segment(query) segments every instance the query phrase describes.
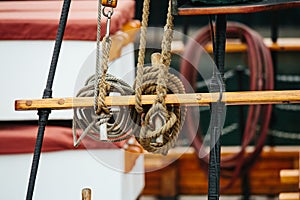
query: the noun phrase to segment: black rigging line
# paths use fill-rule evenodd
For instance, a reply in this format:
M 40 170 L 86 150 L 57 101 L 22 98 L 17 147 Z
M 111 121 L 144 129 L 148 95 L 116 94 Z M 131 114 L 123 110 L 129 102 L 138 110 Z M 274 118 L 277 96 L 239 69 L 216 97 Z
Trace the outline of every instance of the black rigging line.
M 60 51 L 66 24 L 70 7 L 71 0 L 64 0 L 63 7 L 62 7 L 60 19 L 56 37 L 53 53 L 47 80 L 46 87 L 43 93 L 43 99 L 48 98 L 52 98 L 52 87 L 54 80 L 55 73 L 59 56 Z M 31 168 L 27 191 L 26 200 L 31 200 L 33 196 L 34 189 L 38 168 L 43 141 L 45 128 L 47 124 L 48 119 L 52 109 L 39 109 L 38 112 L 39 117 L 38 124 L 39 126 L 36 141 L 33 158 Z
M 214 70 L 213 75 L 210 86 L 210 92 L 219 92 L 219 98 L 218 102 L 211 104 L 211 113 L 210 136 L 210 150 L 209 165 L 208 188 L 208 200 L 219 200 L 220 182 L 220 148 L 221 150 L 220 138 L 222 133 L 222 129 L 224 121 L 225 109 L 225 103 L 221 102 L 222 98 L 222 92 L 225 91 L 225 87 L 223 79 L 224 77 L 225 46 L 226 40 L 226 15 L 216 15 L 216 26 L 215 33 L 212 25 L 212 21 L 210 16 L 210 22 L 212 34 L 212 38 L 214 54 L 214 58 L 218 71 Z

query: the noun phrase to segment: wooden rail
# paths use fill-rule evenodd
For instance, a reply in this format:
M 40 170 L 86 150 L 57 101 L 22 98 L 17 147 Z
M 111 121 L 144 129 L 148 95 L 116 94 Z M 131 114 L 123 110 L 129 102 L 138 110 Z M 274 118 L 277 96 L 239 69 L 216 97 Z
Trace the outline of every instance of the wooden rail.
M 280 171 L 281 182 L 284 183 L 299 183 L 299 178 L 300 174 L 299 173 L 299 169 L 284 169 Z
M 292 169 L 282 169 L 280 172 L 280 180 L 283 185 L 289 185 L 291 184 L 298 185 L 298 189 L 297 187 L 294 191 L 286 192 L 286 191 L 279 194 L 279 200 L 300 200 L 300 149 L 299 152 L 299 165 Z
M 293 193 L 280 193 L 279 198 L 279 200 L 299 200 L 300 198 L 300 193 L 295 192 Z
M 120 57 L 121 56 L 122 48 L 129 44 L 129 43 L 134 42 L 134 40 L 138 31 L 139 31 L 140 26 L 140 22 L 137 20 L 132 20 L 124 25 L 121 30 L 121 31 L 116 32 L 111 38 L 112 38 L 112 44 L 110 53 L 109 60 L 112 61 Z
M 300 1 L 298 0 L 292 0 L 288 1 L 284 0 L 269 0 L 267 1 L 251 1 L 248 3 L 244 3 L 231 5 L 218 5 L 214 6 L 210 5 L 193 6 L 189 5 L 182 5 L 184 6 L 178 8 L 178 14 L 181 15 L 198 15 L 219 14 L 229 14 L 250 13 L 275 10 L 293 8 L 300 7 Z
M 272 51 L 300 51 L 300 38 L 279 38 L 277 42 L 273 43 L 270 38 L 264 38 L 264 42 L 267 47 Z M 247 46 L 245 43 L 241 43 L 238 39 L 228 39 L 226 42 L 226 47 L 225 49 L 227 53 L 247 52 Z M 183 53 L 185 47 L 182 41 L 173 41 L 172 44 L 172 52 L 178 54 Z M 208 53 L 212 53 L 213 51 L 212 44 L 207 44 L 204 48 Z
M 222 96 L 222 101 L 228 105 L 239 105 L 262 104 L 273 104 L 296 103 L 300 103 L 300 90 L 285 90 L 283 91 L 258 91 L 236 92 L 224 92 Z M 94 97 L 83 97 L 79 98 L 56 98 L 46 99 L 24 100 L 15 100 L 15 110 L 34 110 L 43 108 L 58 109 L 69 109 L 81 107 L 90 107 L 94 106 Z M 219 98 L 220 93 L 191 93 L 187 94 L 171 94 L 167 95 L 165 100 L 167 104 L 179 104 L 193 106 L 206 106 L 213 102 L 217 102 Z M 107 96 L 105 100 L 106 105 L 111 106 L 127 106 L 135 104 L 135 96 Z M 155 101 L 156 95 L 142 95 L 142 104 L 146 104 L 151 105 Z

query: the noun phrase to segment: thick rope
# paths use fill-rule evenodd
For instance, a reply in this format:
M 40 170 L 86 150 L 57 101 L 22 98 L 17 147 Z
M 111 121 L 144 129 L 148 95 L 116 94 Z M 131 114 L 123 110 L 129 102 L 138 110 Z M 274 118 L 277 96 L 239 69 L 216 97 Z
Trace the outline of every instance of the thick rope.
M 166 110 L 162 108 L 162 104 L 154 104 L 150 112 L 150 106 L 144 106 L 144 112 L 147 114 L 140 115 L 132 108 L 132 119 L 134 122 L 133 133 L 136 137 L 137 140 L 143 147 L 146 150 L 153 153 L 157 153 L 166 154 L 170 148 L 174 147 L 180 131 L 184 122 L 185 117 L 186 113 L 186 108 L 181 106 L 176 106 L 169 104 L 166 106 Z M 158 75 L 160 72 L 160 68 L 151 66 L 152 67 L 144 67 L 143 83 L 141 87 L 142 91 L 142 94 L 154 94 L 156 91 Z M 167 93 L 175 93 L 173 94 L 186 93 L 183 85 L 179 78 L 172 74 L 168 73 L 166 80 L 168 80 L 167 85 Z M 161 115 L 165 116 L 170 115 L 167 119 L 165 124 L 157 130 L 153 128 L 153 121 L 150 120 L 153 113 L 157 113 L 158 108 Z M 155 143 L 156 139 L 160 137 L 160 135 L 163 135 L 163 143 L 159 145 Z M 174 123 L 174 118 L 177 120 Z
M 135 99 L 136 103 L 135 104 L 135 108 L 138 113 L 142 113 L 143 111 L 142 103 L 141 102 L 141 98 L 142 92 L 141 87 L 143 80 L 143 69 L 145 57 L 146 47 L 146 39 L 148 23 L 149 14 L 150 6 L 150 0 L 144 0 L 141 27 L 140 39 L 139 50 L 137 66 L 137 69 L 135 83 Z
M 73 126 L 73 130 L 74 146 L 77 146 L 82 140 L 86 136 L 88 136 L 95 140 L 104 141 L 100 137 L 99 133 L 100 125 L 106 123 L 107 125 L 107 141 L 112 142 L 116 142 L 127 139 L 131 136 L 132 119 L 131 121 L 130 116 L 130 108 L 123 106 L 111 108 L 109 114 L 104 114 L 98 115 L 94 112 L 92 108 L 78 108 L 74 109 Z M 106 74 L 105 80 L 110 86 L 108 93 L 113 92 L 118 93 L 121 95 L 132 95 L 134 92 L 132 88 L 128 84 L 122 80 L 115 77 L 109 74 Z M 96 75 L 92 75 L 86 82 L 84 87 L 77 93 L 76 97 L 89 97 L 93 96 L 93 86 L 96 79 Z M 78 128 L 83 130 L 78 139 L 77 134 Z
M 109 110 L 105 104 L 105 99 L 107 92 L 109 89 L 109 85 L 106 81 L 106 76 L 108 68 L 108 64 L 110 52 L 111 44 L 112 42 L 110 37 L 107 37 L 105 36 L 102 41 L 102 56 L 101 71 L 101 75 L 98 88 L 99 92 L 98 97 L 96 114 L 100 115 L 103 111 L 104 114 L 109 114 L 110 111 Z
M 96 80 L 99 80 L 101 76 L 101 70 L 100 72 L 101 64 L 100 56 L 101 46 L 101 14 L 102 6 L 101 1 L 98 1 L 98 11 L 97 26 L 96 51 L 96 68 L 95 70 Z M 94 108 L 95 112 L 98 108 L 97 106 L 98 102 L 98 97 L 99 91 L 98 84 L 99 86 L 99 81 L 95 81 L 94 86 Z
M 178 93 L 184 93 L 184 87 L 178 78 L 174 76 L 170 76 L 168 72 L 171 60 L 171 45 L 173 37 L 173 17 L 171 13 L 172 7 L 172 1 L 170 0 L 169 2 L 167 18 L 162 44 L 162 50 L 161 54 L 152 54 L 152 67 L 143 68 L 145 56 L 146 34 L 144 34 L 148 20 L 149 10 L 149 0 L 144 1 L 142 25 L 142 29 L 140 41 L 140 49 L 139 54 L 135 87 L 136 95 L 136 112 L 142 116 L 136 117 L 137 113 L 132 116 L 136 124 L 142 126 L 140 129 L 137 125 L 133 130 L 134 134 L 136 135 L 137 139 L 144 149 L 150 152 L 155 153 L 167 154 L 168 150 L 174 146 L 177 140 L 185 115 L 186 110 L 174 105 L 165 105 L 165 99 L 167 92 Z M 141 101 L 141 94 L 156 94 L 157 96 L 153 105 L 149 109 L 142 108 Z M 155 120 L 162 120 L 160 125 L 155 124 Z M 169 84 L 173 82 L 175 84 L 174 88 Z M 139 131 L 139 135 L 137 136 L 137 130 Z
M 107 24 L 107 34 L 100 43 L 101 31 L 101 20 L 102 10 L 101 1 L 99 1 L 98 8 L 97 38 L 96 61 L 96 70 L 95 75 L 91 76 L 86 82 L 84 87 L 77 94 L 78 97 L 89 97 L 94 96 L 94 110 L 87 108 L 78 108 L 74 109 L 73 126 L 73 130 L 74 146 L 78 146 L 85 136 L 88 136 L 95 140 L 114 142 L 116 142 L 127 139 L 131 136 L 131 127 L 132 122 L 130 119 L 130 109 L 127 107 L 113 107 L 109 108 L 105 103 L 105 97 L 112 92 L 116 92 L 122 95 L 132 95 L 134 92 L 128 84 L 121 80 L 111 75 L 107 74 L 111 45 L 112 41 L 109 35 L 109 24 Z M 80 132 L 80 128 L 82 130 L 79 138 L 77 138 L 77 132 Z M 109 21 L 112 14 L 112 10 L 111 13 L 107 16 Z M 102 50 L 100 49 L 102 44 Z M 100 59 L 100 53 L 102 54 Z
M 173 31 L 174 27 L 173 23 L 172 6 L 172 0 L 169 0 L 168 11 L 167 15 L 167 19 L 166 24 L 164 28 L 164 33 L 161 48 L 162 48 L 161 57 L 161 63 L 168 67 L 170 66 L 171 58 L 171 46 L 173 39 Z

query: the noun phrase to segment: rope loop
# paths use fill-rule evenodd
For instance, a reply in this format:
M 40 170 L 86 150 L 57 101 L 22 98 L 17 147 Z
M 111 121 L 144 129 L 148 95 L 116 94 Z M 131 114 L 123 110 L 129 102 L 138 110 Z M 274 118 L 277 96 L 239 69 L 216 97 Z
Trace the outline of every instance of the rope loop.
M 161 46 L 162 50 L 161 53 L 155 53 L 151 55 L 152 67 L 144 67 L 145 54 L 146 50 L 146 31 L 148 23 L 149 9 L 150 0 L 145 0 L 144 2 L 140 40 L 140 48 L 138 57 L 137 74 L 135 84 L 135 111 L 132 115 L 136 125 L 133 129 L 133 133 L 143 148 L 149 152 L 156 153 L 167 154 L 168 150 L 174 146 L 176 142 L 186 114 L 186 109 L 179 106 L 171 105 L 166 106 L 165 99 L 167 92 L 178 93 L 185 93 L 183 85 L 177 77 L 168 73 L 171 60 L 171 45 L 173 38 L 173 17 L 171 13 L 172 7 L 172 0 L 169 0 L 169 4 L 166 24 L 164 28 L 164 33 Z M 144 94 L 156 94 L 156 98 L 152 106 L 142 106 L 141 97 Z
M 99 0 L 98 5 L 97 38 L 96 59 L 96 66 L 95 75 L 88 78 L 83 88 L 77 94 L 78 97 L 89 97 L 94 96 L 94 108 L 74 108 L 73 127 L 74 146 L 78 146 L 83 139 L 88 136 L 95 140 L 100 141 L 117 142 L 128 139 L 132 136 L 131 126 L 132 128 L 132 120 L 130 119 L 131 107 L 119 106 L 108 107 L 105 103 L 105 97 L 111 94 L 117 93 L 121 95 L 132 95 L 135 91 L 126 82 L 107 73 L 111 46 L 112 42 L 109 32 L 110 32 L 110 19 L 113 14 L 113 6 L 109 6 L 112 4 L 116 4 L 117 0 L 108 0 L 106 1 L 102 0 L 102 3 Z M 101 11 L 107 18 L 106 34 L 101 43 Z M 102 4 L 105 6 L 111 7 L 111 10 L 106 11 L 102 8 Z
M 167 73 L 167 78 L 163 80 L 168 80 L 165 87 L 163 87 L 163 92 L 158 94 L 159 88 L 157 84 L 159 76 L 162 70 L 159 66 L 154 64 L 150 67 L 144 67 L 143 83 L 140 88 L 142 95 L 147 94 L 156 94 L 156 100 L 152 106 L 143 106 L 143 113 L 138 113 L 135 108 L 131 111 L 133 112 L 131 115 L 134 122 L 133 133 L 138 141 L 144 149 L 150 152 L 154 153 L 167 154 L 168 150 L 174 146 L 176 142 L 179 135 L 180 130 L 184 121 L 186 113 L 186 107 L 182 106 L 172 105 L 165 105 L 165 95 L 168 93 L 184 93 L 185 91 L 182 83 L 179 78 L 172 74 Z

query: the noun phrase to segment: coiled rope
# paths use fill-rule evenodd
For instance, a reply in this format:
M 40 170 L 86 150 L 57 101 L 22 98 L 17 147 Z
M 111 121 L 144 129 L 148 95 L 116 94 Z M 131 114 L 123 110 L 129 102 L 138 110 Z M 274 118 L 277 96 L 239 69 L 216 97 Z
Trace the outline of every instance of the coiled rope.
M 74 109 L 73 126 L 73 130 L 74 146 L 77 146 L 85 136 L 89 135 L 92 139 L 102 141 L 116 142 L 128 139 L 131 135 L 131 131 L 132 124 L 130 118 L 130 108 L 128 107 L 121 106 L 117 108 L 109 108 L 105 103 L 105 97 L 111 93 L 118 93 L 121 95 L 132 95 L 134 92 L 132 88 L 125 82 L 107 73 L 109 60 L 110 50 L 112 41 L 109 34 L 110 19 L 113 13 L 113 8 L 105 14 L 105 6 L 102 10 L 101 1 L 99 1 L 98 6 L 97 40 L 96 55 L 96 68 L 95 75 L 89 77 L 84 86 L 76 95 L 78 97 L 90 97 L 94 96 L 94 110 L 87 108 L 78 108 Z M 107 32 L 102 41 L 102 51 L 100 46 L 101 34 L 101 11 L 108 18 L 107 23 Z M 82 133 L 78 139 L 77 134 L 78 128 L 82 129 Z M 100 53 L 102 57 L 100 58 Z
M 228 156 L 221 158 L 221 170 L 230 173 L 226 173 L 231 180 L 227 186 L 221 189 L 225 189 L 233 185 L 234 182 L 241 174 L 246 172 L 253 164 L 255 160 L 260 154 L 264 145 L 265 140 L 267 136 L 268 128 L 271 116 L 272 105 L 249 105 L 248 114 L 241 145 L 240 151 L 234 155 Z M 248 56 L 248 63 L 250 71 L 250 90 L 273 90 L 274 86 L 273 71 L 273 65 L 269 49 L 265 46 L 261 37 L 255 32 L 249 28 L 239 23 L 228 23 L 227 30 L 227 38 L 236 38 L 247 44 Z M 189 61 L 190 56 L 195 54 L 196 45 L 200 44 L 204 46 L 210 42 L 211 36 L 209 27 L 203 27 L 194 38 L 196 42 L 192 41 L 187 44 L 185 49 L 184 56 L 185 60 L 182 60 L 180 71 L 185 78 L 190 82 L 192 86 L 196 89 L 196 78 L 197 72 L 194 66 Z M 189 130 L 188 132 L 193 140 L 193 145 L 198 155 L 205 155 L 205 152 L 200 152 L 203 142 L 200 129 L 198 129 L 198 133 L 194 139 L 196 130 L 193 130 L 192 122 L 193 116 L 188 112 L 187 119 L 187 123 L 192 123 L 188 126 Z M 254 151 L 246 155 L 246 148 L 254 140 Z M 207 170 L 208 156 L 204 156 L 200 160 Z M 260 130 L 257 132 L 257 127 L 260 122 Z M 202 52 L 198 52 L 199 58 L 200 58 Z
M 139 52 L 137 67 L 137 72 L 135 84 L 135 94 L 136 100 L 135 109 L 132 113 L 132 117 L 135 122 L 135 126 L 133 128 L 133 133 L 136 137 L 138 142 L 149 152 L 156 153 L 167 154 L 168 150 L 174 146 L 185 118 L 186 110 L 185 108 L 173 105 L 166 105 L 164 100 L 167 93 L 185 93 L 184 87 L 179 78 L 169 73 L 168 72 L 171 60 L 171 44 L 173 37 L 173 17 L 171 13 L 172 0 L 169 1 L 167 20 L 164 30 L 164 32 L 161 49 L 162 48 L 161 54 L 157 53 L 152 55 L 152 67 L 144 67 L 144 63 L 146 48 L 146 37 L 150 4 L 150 0 L 145 0 L 143 7 L 142 24 L 141 28 Z M 157 98 L 151 107 L 142 107 L 141 100 L 141 96 L 145 94 L 156 94 Z M 157 125 L 157 121 L 158 117 L 160 121 L 160 125 Z
M 95 140 L 102 141 L 116 142 L 128 139 L 131 135 L 132 121 L 130 115 L 130 109 L 125 106 L 120 106 L 116 108 L 109 108 L 109 113 L 105 115 L 97 115 L 92 108 L 78 108 L 74 109 L 73 131 L 74 141 L 74 145 L 77 146 L 82 140 L 87 135 Z M 127 83 L 122 80 L 115 77 L 109 74 L 106 74 L 105 81 L 109 86 L 108 93 L 117 93 L 121 95 L 131 95 L 135 92 Z M 94 93 L 94 84 L 96 80 L 96 75 L 92 75 L 86 82 L 84 87 L 77 93 L 76 97 L 92 97 Z M 105 123 L 107 127 L 107 138 L 101 138 L 99 134 L 101 130 L 100 131 L 100 126 Z M 77 128 L 83 129 L 83 131 L 78 139 L 76 133 Z

